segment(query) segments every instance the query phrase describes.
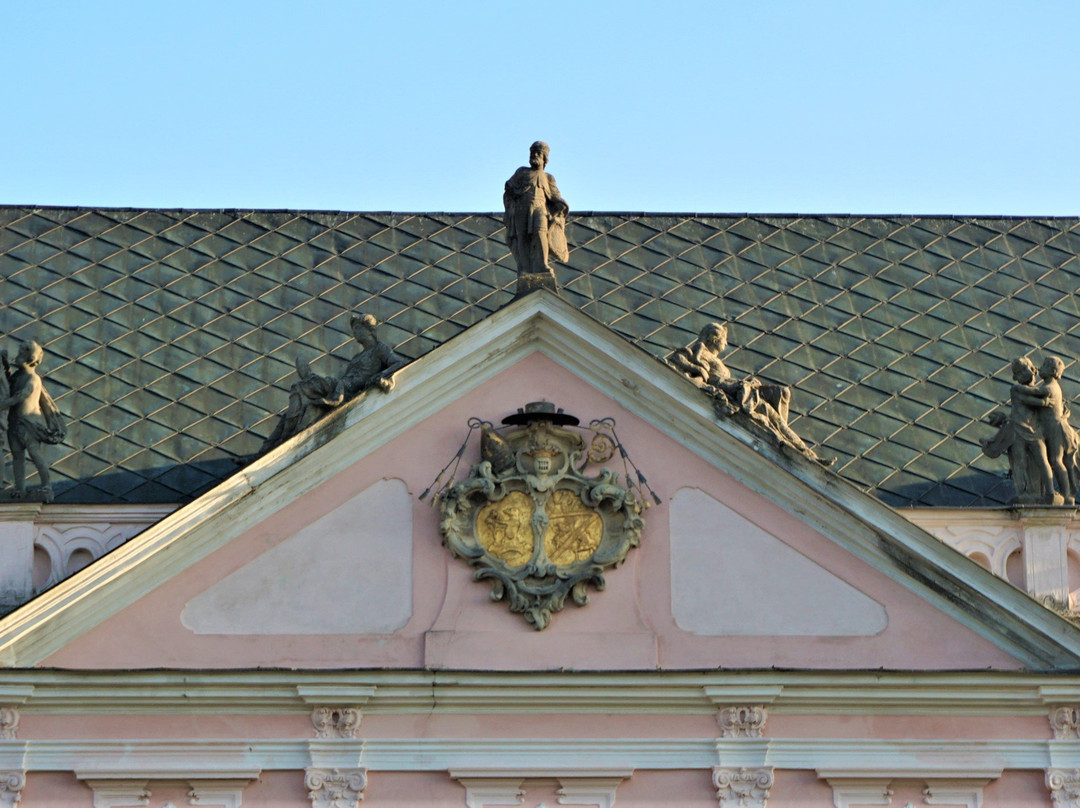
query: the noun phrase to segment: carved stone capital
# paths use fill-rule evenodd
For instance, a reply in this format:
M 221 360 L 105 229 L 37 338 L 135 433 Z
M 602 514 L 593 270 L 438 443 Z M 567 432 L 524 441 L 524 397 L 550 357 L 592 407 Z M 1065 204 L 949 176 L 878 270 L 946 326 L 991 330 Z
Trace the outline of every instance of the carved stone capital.
M 717 714 L 717 722 L 720 728 L 721 737 L 728 738 L 758 738 L 762 737 L 767 717 L 767 711 L 764 706 L 730 706 L 720 709 Z
M 1080 769 L 1065 770 L 1065 769 L 1051 769 L 1046 770 L 1046 783 L 1051 795 L 1054 808 L 1080 808 Z
M 363 797 L 363 790 L 366 785 L 366 769 L 329 769 L 308 768 L 305 774 L 305 785 L 308 789 L 313 808 L 356 808 Z
M 17 708 L 13 706 L 0 707 L 0 740 L 10 740 L 15 739 L 20 719 L 20 715 Z
M 362 717 L 361 709 L 356 706 L 338 707 L 320 706 L 313 709 L 311 719 L 317 738 L 358 738 Z
M 0 808 L 14 808 L 20 800 L 21 796 L 21 792 L 25 784 L 25 773 L 21 771 L 12 771 L 0 773 Z
M 713 767 L 713 783 L 717 790 L 716 794 L 720 808 L 765 808 L 774 779 L 773 769 L 769 767 L 750 769 L 745 767 L 735 768 Z
M 1049 714 L 1049 722 L 1056 740 L 1080 739 L 1080 707 L 1074 706 L 1060 706 L 1051 710 Z

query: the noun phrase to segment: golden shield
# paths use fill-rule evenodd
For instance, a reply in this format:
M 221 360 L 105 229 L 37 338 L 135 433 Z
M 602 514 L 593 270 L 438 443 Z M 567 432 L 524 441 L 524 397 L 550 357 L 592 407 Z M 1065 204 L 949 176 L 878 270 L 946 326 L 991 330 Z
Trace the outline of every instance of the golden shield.
M 511 491 L 503 499 L 487 504 L 478 510 L 476 520 L 477 541 L 489 554 L 511 567 L 524 566 L 532 557 L 534 543 L 531 522 L 535 507 L 530 496 L 520 491 Z

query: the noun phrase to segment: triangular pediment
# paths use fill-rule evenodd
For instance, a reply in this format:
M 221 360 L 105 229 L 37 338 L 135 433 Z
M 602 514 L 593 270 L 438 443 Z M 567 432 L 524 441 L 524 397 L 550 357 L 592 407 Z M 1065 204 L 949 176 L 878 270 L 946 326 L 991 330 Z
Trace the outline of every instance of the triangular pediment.
M 1080 662 L 1080 631 L 829 471 L 716 417 L 704 395 L 687 380 L 550 293 L 542 292 L 517 301 L 400 371 L 392 393 L 369 395 L 335 413 L 110 554 L 0 621 L 0 661 L 9 666 L 110 667 L 316 667 L 678 669 L 725 667 L 809 667 L 951 669 L 969 667 L 1067 669 Z M 584 419 L 615 415 L 622 438 L 665 501 L 647 512 L 642 544 L 584 607 L 567 606 L 544 632 L 534 631 L 471 578 L 471 569 L 439 547 L 438 513 L 416 498 L 461 443 L 469 417 L 498 419 L 524 402 L 552 399 Z M 912 641 L 922 630 L 937 633 L 934 645 Z

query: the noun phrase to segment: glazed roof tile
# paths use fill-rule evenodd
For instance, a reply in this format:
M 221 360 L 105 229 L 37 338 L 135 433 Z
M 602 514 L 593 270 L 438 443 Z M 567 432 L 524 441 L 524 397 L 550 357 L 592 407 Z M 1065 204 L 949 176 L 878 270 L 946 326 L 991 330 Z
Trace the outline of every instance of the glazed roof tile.
M 70 423 L 68 441 L 53 451 L 58 502 L 186 502 L 236 470 L 232 457 L 255 452 L 283 407 L 297 354 L 313 360 L 315 372 L 339 373 L 353 352 L 347 314 L 360 308 L 383 321 L 381 337 L 407 359 L 417 358 L 511 301 L 516 277 L 499 215 L 49 208 L 0 207 L 0 326 L 8 337 L 37 339 L 47 349 L 43 375 Z M 1080 220 L 1073 218 L 709 215 L 595 213 L 573 215 L 569 227 L 570 261 L 556 267 L 565 299 L 659 358 L 689 341 L 711 319 L 730 323 L 732 346 L 724 359 L 734 372 L 794 387 L 791 426 L 826 455 L 837 456 L 836 472 L 893 506 L 983 507 L 1005 505 L 1013 494 L 1002 461 L 983 458 L 977 441 L 993 432 L 983 421 L 1008 398 L 1008 363 L 1018 355 L 1053 353 L 1066 360 L 1066 396 L 1080 394 L 1080 296 Z

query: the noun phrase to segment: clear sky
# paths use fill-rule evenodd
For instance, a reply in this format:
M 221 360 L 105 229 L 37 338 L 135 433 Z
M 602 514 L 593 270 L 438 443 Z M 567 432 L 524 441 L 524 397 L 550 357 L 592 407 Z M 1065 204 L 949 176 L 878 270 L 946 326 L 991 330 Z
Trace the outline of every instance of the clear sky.
M 22 204 L 430 211 L 500 210 L 502 185 L 538 138 L 552 146 L 550 168 L 572 208 L 579 211 L 1026 214 L 1080 214 L 1079 2 L 952 1 L 752 2 L 361 2 L 257 0 L 32 1 L 3 4 L 0 57 L 4 78 L 0 203 Z

